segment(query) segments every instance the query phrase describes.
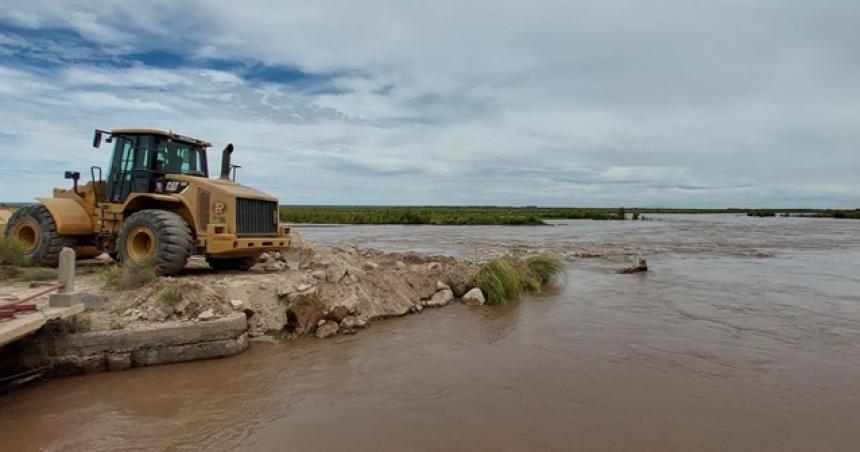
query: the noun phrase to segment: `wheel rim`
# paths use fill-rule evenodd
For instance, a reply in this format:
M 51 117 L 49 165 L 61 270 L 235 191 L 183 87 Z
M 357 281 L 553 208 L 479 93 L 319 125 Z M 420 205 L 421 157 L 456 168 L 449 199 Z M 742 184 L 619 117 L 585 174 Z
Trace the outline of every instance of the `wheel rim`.
M 148 228 L 142 227 L 137 227 L 130 232 L 126 241 L 126 251 L 128 256 L 134 261 L 138 263 L 142 263 L 148 260 L 154 255 L 156 242 L 154 234 Z
M 21 246 L 26 254 L 31 254 L 37 247 L 40 240 L 41 236 L 38 226 L 34 223 L 30 221 L 26 221 L 16 225 L 13 237 Z

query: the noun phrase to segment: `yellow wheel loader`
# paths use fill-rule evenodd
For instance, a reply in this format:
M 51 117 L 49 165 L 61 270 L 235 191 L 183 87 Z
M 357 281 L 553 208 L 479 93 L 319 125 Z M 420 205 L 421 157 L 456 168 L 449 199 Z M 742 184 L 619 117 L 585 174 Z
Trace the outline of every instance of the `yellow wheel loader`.
M 72 189 L 54 189 L 52 198 L 36 198 L 40 203 L 18 209 L 9 217 L 5 232 L 6 240 L 16 240 L 24 249 L 26 263 L 35 265 L 56 266 L 61 248 L 73 247 L 82 258 L 106 252 L 119 261 L 154 265 L 158 272 L 165 275 L 176 274 L 185 266 L 190 256 L 196 254 L 205 256 L 210 266 L 216 269 L 249 269 L 263 252 L 287 249 L 290 242 L 290 230 L 279 225 L 278 199 L 235 182 L 236 165 L 231 165 L 232 143 L 222 153 L 220 178 L 210 180 L 207 154 L 208 142 L 164 131 L 144 129 L 123 129 L 110 131 L 95 130 L 93 146 L 99 148 L 103 139 L 114 146 L 106 181 L 99 166 L 90 167 L 91 182 L 79 186 L 80 173 L 68 171 L 65 176 L 73 182 Z

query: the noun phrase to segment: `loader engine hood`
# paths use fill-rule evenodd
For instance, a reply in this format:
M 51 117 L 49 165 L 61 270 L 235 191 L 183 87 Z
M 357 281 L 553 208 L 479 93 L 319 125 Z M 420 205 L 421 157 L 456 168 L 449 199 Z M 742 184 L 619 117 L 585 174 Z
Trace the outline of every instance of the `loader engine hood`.
M 277 202 L 277 198 L 256 189 L 242 185 L 226 179 L 211 179 L 207 178 L 181 175 L 176 175 L 170 174 L 166 179 L 182 181 L 210 191 L 213 195 L 216 194 L 227 197 L 246 198 L 264 200 Z

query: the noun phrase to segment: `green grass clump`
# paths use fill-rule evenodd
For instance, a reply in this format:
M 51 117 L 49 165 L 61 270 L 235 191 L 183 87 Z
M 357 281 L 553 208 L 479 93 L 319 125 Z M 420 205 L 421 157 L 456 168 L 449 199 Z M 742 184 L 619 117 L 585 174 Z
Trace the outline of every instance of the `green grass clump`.
M 481 289 L 487 299 L 487 303 L 492 305 L 505 304 L 522 296 L 525 290 L 522 276 L 514 267 L 509 260 L 500 258 L 491 260 L 482 265 L 475 276 L 474 281 L 475 286 Z
M 160 290 L 156 297 L 156 304 L 163 307 L 172 309 L 182 298 L 182 286 L 178 283 L 175 282 Z
M 29 267 L 21 270 L 19 277 L 21 280 L 29 282 L 38 281 L 45 281 L 57 279 L 57 272 L 55 269 L 42 267 Z
M 156 267 L 153 261 L 143 264 L 129 263 L 121 266 L 113 265 L 102 270 L 101 275 L 106 287 L 117 290 L 129 290 L 139 288 L 154 280 L 157 276 Z
M 546 286 L 559 283 L 565 270 L 564 264 L 556 258 L 548 255 L 539 255 L 523 259 L 512 256 L 490 260 L 481 266 L 472 280 L 472 285 L 481 289 L 489 305 L 501 305 L 520 298 L 525 293 L 538 293 Z
M 558 259 L 552 256 L 546 255 L 537 255 L 526 258 L 525 263 L 529 271 L 539 282 L 539 287 L 556 283 L 565 270 L 564 264 Z
M 0 238 L 0 263 L 13 266 L 22 266 L 24 263 L 24 258 L 25 254 L 24 249 L 16 240 L 8 240 L 4 238 Z

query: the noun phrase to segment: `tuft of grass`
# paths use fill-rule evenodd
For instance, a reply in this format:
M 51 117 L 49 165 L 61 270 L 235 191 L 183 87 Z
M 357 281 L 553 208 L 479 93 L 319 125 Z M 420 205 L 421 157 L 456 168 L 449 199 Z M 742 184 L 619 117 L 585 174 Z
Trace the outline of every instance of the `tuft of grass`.
M 112 288 L 117 287 L 122 274 L 122 267 L 117 265 L 109 265 L 100 270 L 98 273 L 101 278 L 104 282 L 105 286 Z
M 138 264 L 131 262 L 121 266 L 110 266 L 101 271 L 101 275 L 106 287 L 118 290 L 129 290 L 139 288 L 154 280 L 157 276 L 156 267 L 154 262 L 149 262 L 142 264 Z
M 42 267 L 31 267 L 22 269 L 19 275 L 19 278 L 24 281 L 30 282 L 35 281 L 44 281 L 57 279 L 57 272 L 55 269 Z
M 546 285 L 558 284 L 561 275 L 565 272 L 564 264 L 558 259 L 549 255 L 537 255 L 528 257 L 525 261 L 526 266 L 531 274 L 538 280 L 540 288 Z
M 23 266 L 25 253 L 23 247 L 16 241 L 3 238 L 0 238 L 0 262 L 7 265 L 14 266 Z
M 493 305 L 505 304 L 522 296 L 525 290 L 523 283 L 523 279 L 518 271 L 514 267 L 509 260 L 500 258 L 491 260 L 482 265 L 475 276 L 474 281 L 475 286 L 481 289 L 487 299 L 487 303 Z
M 174 282 L 160 290 L 156 297 L 156 304 L 161 307 L 168 308 L 172 311 L 173 307 L 182 299 L 182 289 L 180 283 Z
M 490 260 L 482 265 L 472 279 L 472 286 L 480 288 L 487 300 L 487 304 L 494 305 L 506 304 L 511 301 L 519 299 L 523 294 L 539 292 L 546 286 L 558 284 L 565 271 L 564 264 L 555 257 L 547 255 L 538 255 L 523 259 L 512 256 Z

